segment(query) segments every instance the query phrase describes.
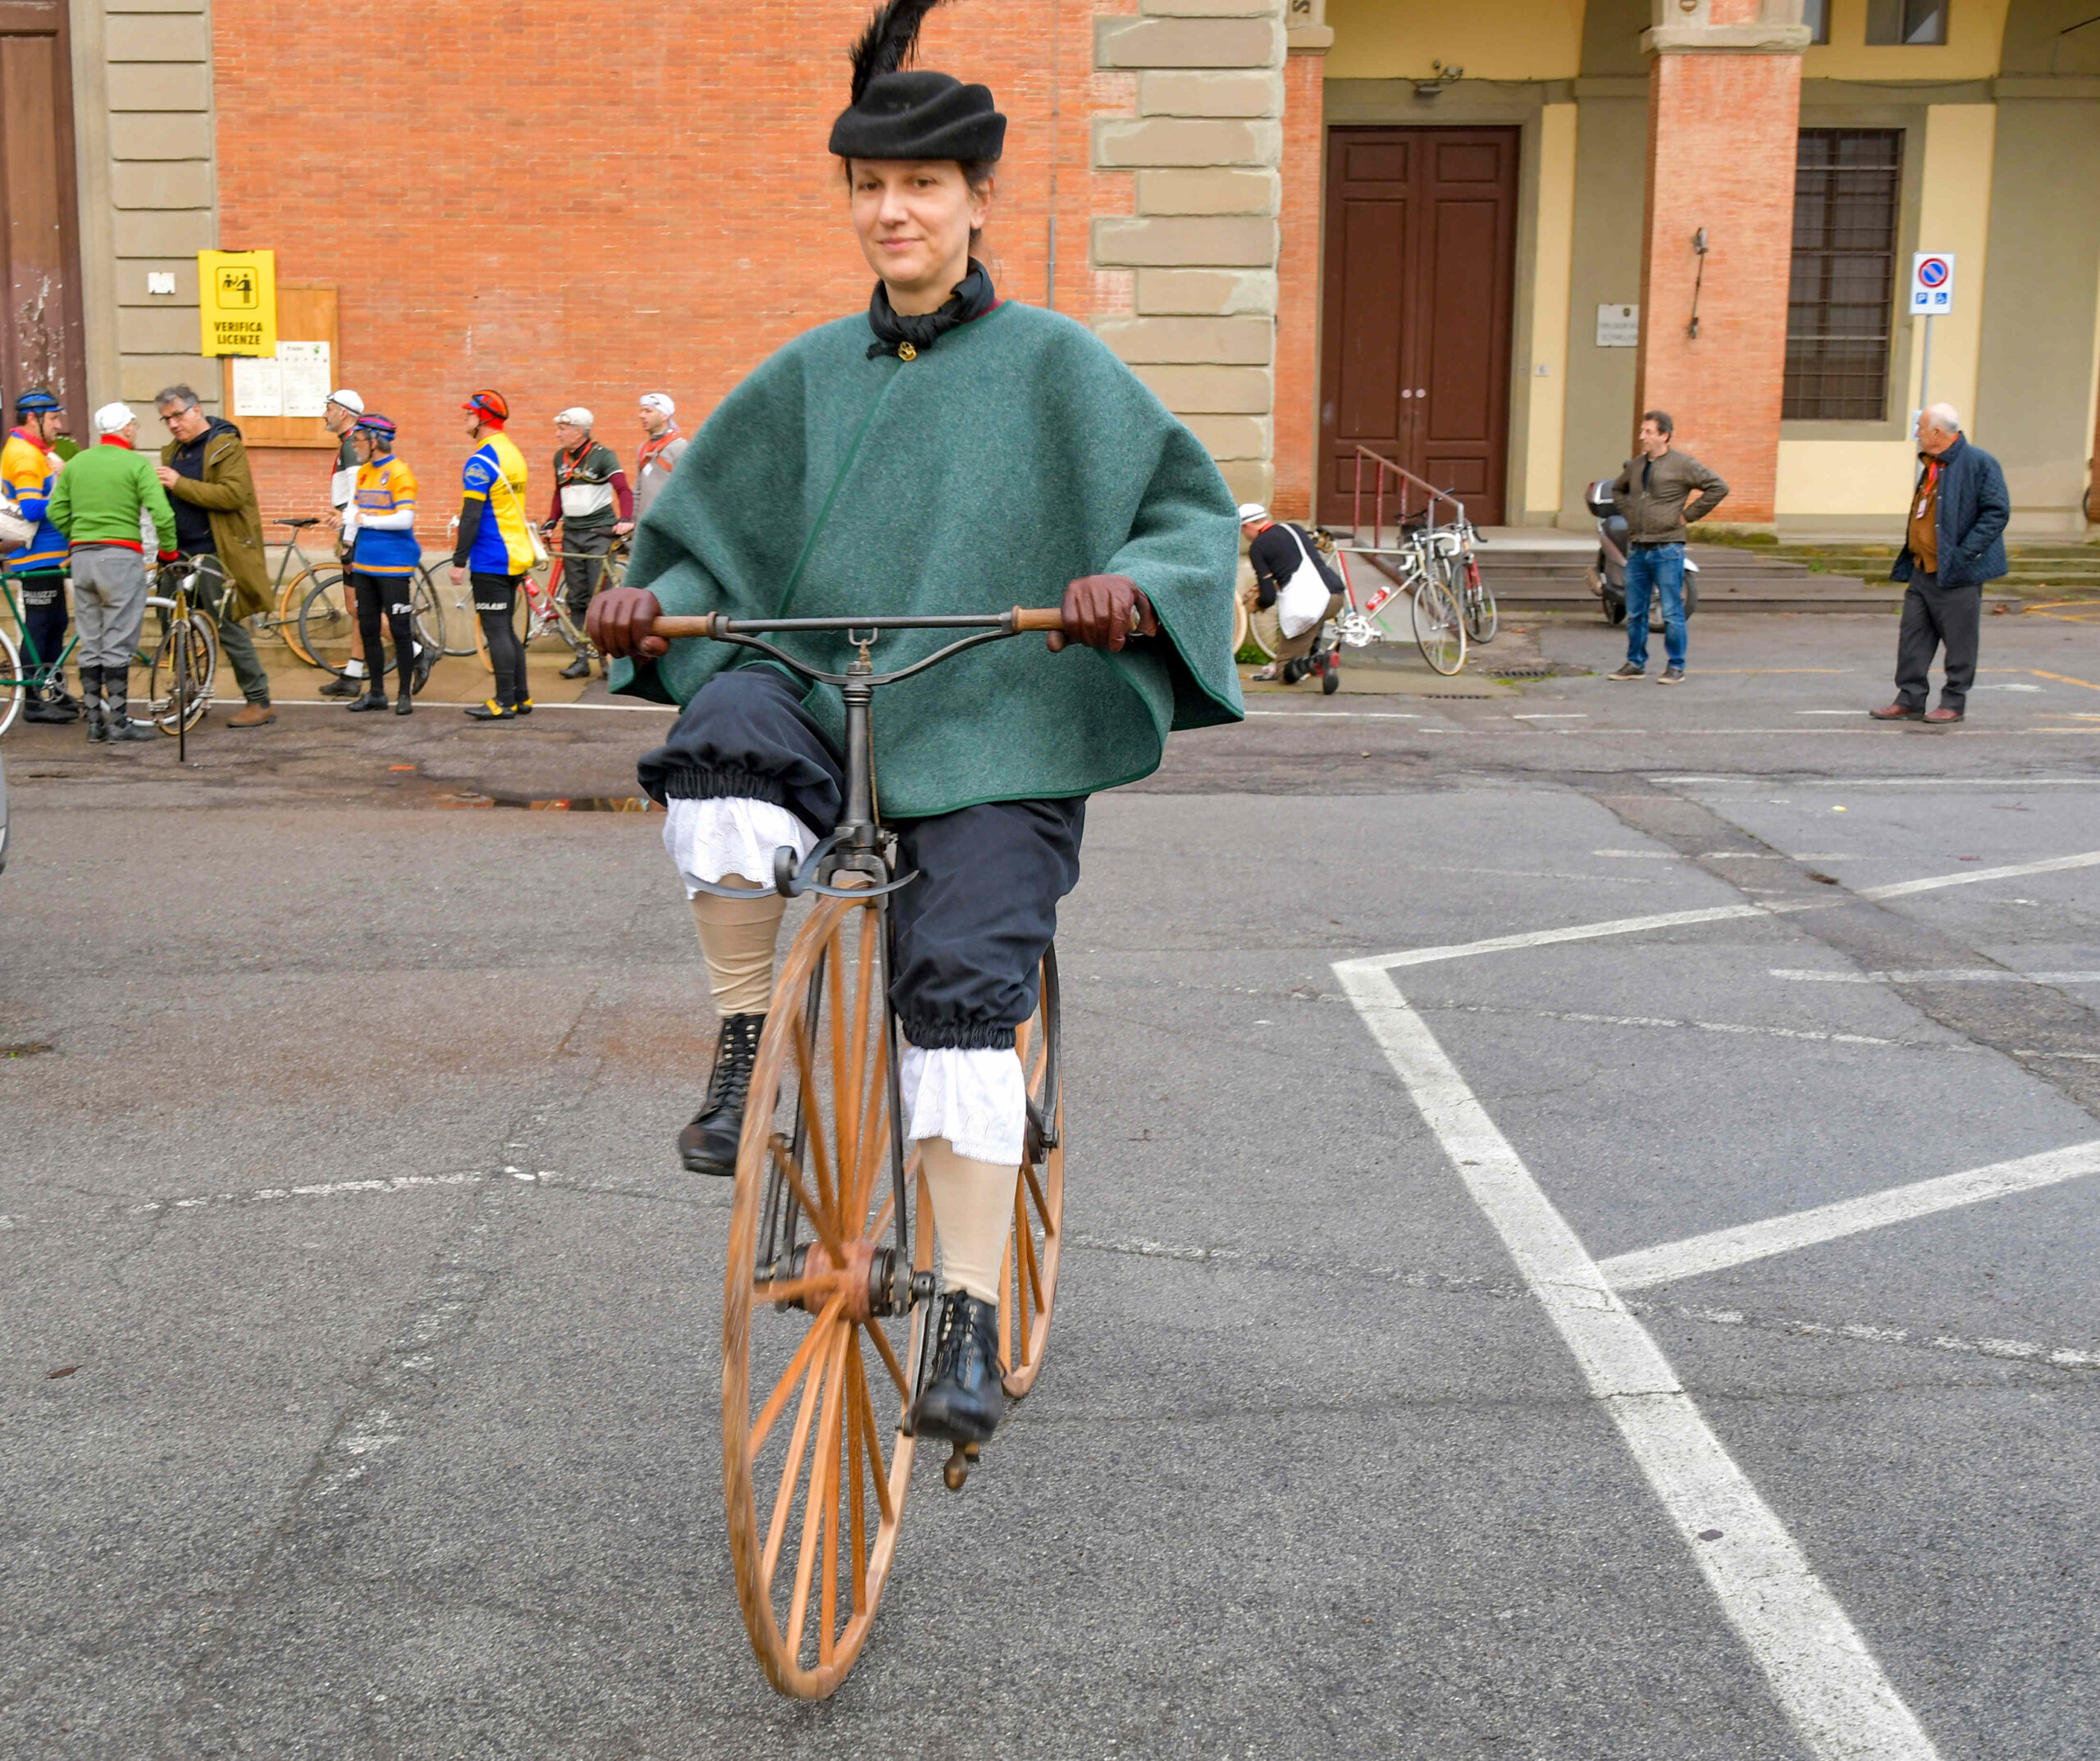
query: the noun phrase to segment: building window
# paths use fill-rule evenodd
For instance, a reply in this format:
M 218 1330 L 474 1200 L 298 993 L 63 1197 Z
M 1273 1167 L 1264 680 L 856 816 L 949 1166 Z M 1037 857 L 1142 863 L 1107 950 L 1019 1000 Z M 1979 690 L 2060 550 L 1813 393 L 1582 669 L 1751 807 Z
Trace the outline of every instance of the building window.
M 1901 187 L 1902 130 L 1811 129 L 1799 135 L 1783 416 L 1792 420 L 1879 421 L 1885 416 L 1892 326 L 1892 281 Z
M 1950 0 L 1869 0 L 1865 40 L 1869 45 L 1944 45 L 1947 42 Z
M 1830 0 L 1805 0 L 1802 21 L 1810 30 L 1810 43 L 1819 45 L 1828 44 L 1829 39 L 1829 18 Z

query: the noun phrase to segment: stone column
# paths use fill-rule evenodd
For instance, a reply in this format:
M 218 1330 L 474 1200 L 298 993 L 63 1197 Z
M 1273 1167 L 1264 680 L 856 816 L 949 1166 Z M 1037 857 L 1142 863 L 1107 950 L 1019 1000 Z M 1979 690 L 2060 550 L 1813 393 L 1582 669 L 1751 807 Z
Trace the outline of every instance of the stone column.
M 1659 407 L 1673 414 L 1680 444 L 1726 477 L 1732 492 L 1718 518 L 1722 523 L 1770 530 L 1774 510 L 1787 312 L 1801 57 L 1810 33 L 1801 21 L 1801 0 L 1653 0 L 1654 25 L 1642 39 L 1650 58 L 1649 135 L 1637 410 Z M 1694 242 L 1703 228 L 1707 249 L 1702 258 Z
M 1097 171 L 1134 173 L 1134 214 L 1093 221 L 1091 259 L 1097 271 L 1134 277 L 1134 315 L 1097 320 L 1097 332 L 1205 442 L 1238 499 L 1267 501 L 1272 494 L 1278 230 L 1285 0 L 1143 0 L 1138 14 L 1099 17 L 1096 25 L 1096 66 L 1138 74 L 1137 114 L 1096 118 L 1093 149 Z
M 1325 57 L 1335 38 L 1324 20 L 1325 0 L 1288 0 L 1282 155 L 1272 511 L 1281 519 L 1308 520 L 1314 515 L 1313 473 L 1317 468 L 1318 376 L 1317 344 L 1322 274 Z

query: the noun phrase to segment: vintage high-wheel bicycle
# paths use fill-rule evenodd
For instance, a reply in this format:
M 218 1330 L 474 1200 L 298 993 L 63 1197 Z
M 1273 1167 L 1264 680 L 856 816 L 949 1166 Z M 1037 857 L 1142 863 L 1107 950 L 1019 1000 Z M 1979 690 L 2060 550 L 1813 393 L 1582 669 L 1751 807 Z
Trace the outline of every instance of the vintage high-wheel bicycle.
M 897 872 L 897 839 L 880 822 L 870 719 L 874 692 L 986 642 L 1063 627 L 1060 612 L 1016 610 L 984 617 L 732 619 L 724 615 L 657 618 L 654 634 L 734 642 L 842 692 L 846 715 L 847 802 L 840 823 L 800 863 L 792 848 L 776 851 L 772 888 L 706 887 L 728 896 L 813 894 L 816 901 L 782 962 L 753 1070 L 735 1176 L 723 1320 L 722 1437 L 728 1534 L 741 1609 L 756 1658 L 783 1695 L 819 1699 L 838 1689 L 865 1646 L 895 1558 L 915 1453 L 910 1414 L 930 1360 L 937 1290 L 932 1211 L 915 1148 L 906 1140 L 899 1098 L 899 1031 L 890 1003 L 891 896 L 916 878 Z M 1000 1346 L 1005 1391 L 1019 1398 L 1036 1382 L 1047 1352 L 1061 1258 L 1065 1173 L 1057 970 L 1054 947 L 1043 956 L 1036 1011 L 1016 1034 L 1028 1091 L 1025 1149 L 1001 1280 Z M 843 673 L 824 672 L 764 638 L 799 632 L 843 633 L 858 654 Z M 892 673 L 876 673 L 870 655 L 886 632 L 969 632 Z M 955 1445 L 943 1478 L 959 1491 L 979 1451 Z

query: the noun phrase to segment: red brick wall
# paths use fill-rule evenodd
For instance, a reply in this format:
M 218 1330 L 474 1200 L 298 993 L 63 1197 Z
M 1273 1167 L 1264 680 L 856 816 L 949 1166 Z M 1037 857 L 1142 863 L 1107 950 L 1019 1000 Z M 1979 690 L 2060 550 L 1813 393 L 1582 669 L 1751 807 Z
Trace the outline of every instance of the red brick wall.
M 1281 518 L 1308 519 L 1312 515 L 1312 482 L 1317 421 L 1317 328 L 1322 268 L 1321 256 L 1325 60 L 1320 54 L 1299 53 L 1286 57 L 1281 175 L 1281 216 L 1274 415 L 1275 511 Z
M 557 408 L 581 403 L 597 413 L 600 435 L 631 464 L 639 393 L 669 390 L 689 432 L 756 363 L 806 327 L 864 307 L 872 280 L 847 224 L 842 178 L 824 143 L 848 91 L 846 47 L 868 14 L 867 0 L 760 0 L 712 13 L 655 7 L 579 8 L 570 0 L 502 0 L 411 9 L 359 0 L 292 7 L 269 0 L 217 0 L 213 8 L 221 237 L 230 248 L 275 248 L 281 276 L 338 285 L 341 353 L 335 376 L 401 424 L 401 451 L 427 487 L 420 526 L 427 545 L 441 544 L 468 444 L 456 411 L 466 391 L 486 384 L 505 392 L 541 499 Z M 1011 122 L 984 255 L 1001 291 L 1036 304 L 1045 302 L 1052 135 L 1057 172 L 1057 306 L 1084 321 L 1097 303 L 1087 250 L 1090 215 L 1130 211 L 1130 177 L 1090 171 L 1090 116 L 1131 105 L 1133 80 L 1093 70 L 1093 17 L 1134 9 L 1134 0 L 965 0 L 932 16 L 922 64 L 990 84 Z M 312 511 L 322 499 L 328 454 L 258 448 L 255 468 L 266 512 Z
M 1655 57 L 1650 70 L 1649 153 L 1637 408 L 1661 408 L 1673 415 L 1678 445 L 1719 472 L 1732 491 L 1717 518 L 1724 522 L 1769 523 L 1774 518 L 1783 373 L 1801 70 L 1798 54 L 1668 53 Z M 1703 226 L 1710 245 L 1698 296 L 1699 337 L 1687 335 L 1700 265 L 1691 240 Z

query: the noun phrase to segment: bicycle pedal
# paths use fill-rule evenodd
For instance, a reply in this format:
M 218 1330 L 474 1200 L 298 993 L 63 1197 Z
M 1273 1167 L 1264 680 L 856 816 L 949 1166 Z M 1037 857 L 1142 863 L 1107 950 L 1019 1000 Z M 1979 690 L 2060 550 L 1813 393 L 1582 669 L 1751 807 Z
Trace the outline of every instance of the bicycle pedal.
M 952 1453 L 942 1467 L 943 1483 L 950 1491 L 957 1492 L 963 1490 L 970 1469 L 979 1460 L 979 1447 L 975 1443 L 961 1444 L 953 1444 Z

